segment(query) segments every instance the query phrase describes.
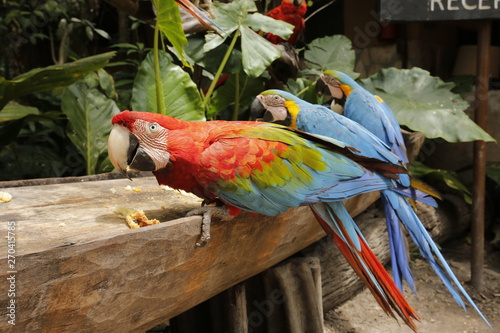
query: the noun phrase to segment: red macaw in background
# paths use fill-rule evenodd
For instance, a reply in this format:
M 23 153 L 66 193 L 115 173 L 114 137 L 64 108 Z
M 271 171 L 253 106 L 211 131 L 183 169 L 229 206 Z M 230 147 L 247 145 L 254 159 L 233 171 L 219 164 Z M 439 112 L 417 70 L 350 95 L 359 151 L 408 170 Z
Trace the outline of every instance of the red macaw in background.
M 301 33 L 305 27 L 305 23 L 304 16 L 307 10 L 307 0 L 282 0 L 281 4 L 270 11 L 265 15 L 275 19 L 284 21 L 295 26 L 292 34 L 287 41 L 278 36 L 269 33 L 264 37 L 273 44 L 277 44 L 287 42 L 292 45 L 296 43 Z
M 210 237 L 209 228 L 212 215 L 227 220 L 237 215 L 241 210 L 271 216 L 284 212 L 290 207 L 310 205 L 319 221 L 357 273 L 369 288 L 385 312 L 392 316 L 399 315 L 409 327 L 416 331 L 415 319 L 420 319 L 396 286 L 388 273 L 370 249 L 361 233 L 342 205 L 341 200 L 366 192 L 390 188 L 397 186 L 396 179 L 407 171 L 404 167 L 375 158 L 368 158 L 359 154 L 356 149 L 332 138 L 320 137 L 279 125 L 260 122 L 231 122 L 225 121 L 189 122 L 154 113 L 125 111 L 114 116 L 112 121 L 113 125 L 108 144 L 109 157 L 115 168 L 125 174 L 129 170 L 152 171 L 160 184 L 193 193 L 210 202 L 221 201 L 225 206 L 204 206 L 187 214 L 203 216 L 201 241 L 206 242 Z

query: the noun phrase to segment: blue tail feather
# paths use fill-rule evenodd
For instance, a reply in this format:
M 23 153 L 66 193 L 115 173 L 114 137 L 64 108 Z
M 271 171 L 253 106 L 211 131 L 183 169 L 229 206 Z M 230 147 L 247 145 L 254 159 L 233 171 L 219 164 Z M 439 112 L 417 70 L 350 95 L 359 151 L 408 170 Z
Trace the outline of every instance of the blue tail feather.
M 430 236 L 407 200 L 402 196 L 392 191 L 384 191 L 385 196 L 390 197 L 389 201 L 398 217 L 405 227 L 413 240 L 418 247 L 423 257 L 428 260 L 434 270 L 443 282 L 457 303 L 466 311 L 466 307 L 460 295 L 460 292 L 488 325 L 491 326 L 474 302 L 465 290 L 454 274 L 439 250 L 437 246 Z
M 398 217 L 395 212 L 389 198 L 392 196 L 385 196 L 385 191 L 381 191 L 381 200 L 384 206 L 385 211 L 388 235 L 391 257 L 391 261 L 394 281 L 402 293 L 403 291 L 403 279 L 406 280 L 412 290 L 416 295 L 416 286 L 409 264 L 408 250 L 405 237 L 402 232 Z

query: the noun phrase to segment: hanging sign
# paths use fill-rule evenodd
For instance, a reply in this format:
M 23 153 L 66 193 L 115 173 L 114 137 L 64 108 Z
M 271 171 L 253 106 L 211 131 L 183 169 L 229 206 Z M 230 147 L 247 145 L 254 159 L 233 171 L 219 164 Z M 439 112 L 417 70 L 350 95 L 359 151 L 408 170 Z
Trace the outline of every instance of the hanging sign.
M 500 18 L 500 0 L 379 0 L 379 18 L 382 23 L 392 22 L 415 21 L 442 21 L 465 20 L 493 19 Z

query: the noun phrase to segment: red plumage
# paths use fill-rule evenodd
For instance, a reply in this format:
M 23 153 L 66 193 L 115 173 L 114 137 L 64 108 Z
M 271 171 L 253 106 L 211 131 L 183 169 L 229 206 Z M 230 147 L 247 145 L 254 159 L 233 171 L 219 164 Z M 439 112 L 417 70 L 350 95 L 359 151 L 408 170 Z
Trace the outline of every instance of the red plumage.
M 268 34 L 264 37 L 272 43 L 276 44 L 284 42 L 288 42 L 290 44 L 295 44 L 298 39 L 300 34 L 305 28 L 305 23 L 304 16 L 307 10 L 307 5 L 306 0 L 301 0 L 300 6 L 296 6 L 293 2 L 293 0 L 283 0 L 279 6 L 269 11 L 266 15 L 273 18 L 277 20 L 281 20 L 294 25 L 294 29 L 292 34 L 287 41 L 278 36 L 272 34 Z

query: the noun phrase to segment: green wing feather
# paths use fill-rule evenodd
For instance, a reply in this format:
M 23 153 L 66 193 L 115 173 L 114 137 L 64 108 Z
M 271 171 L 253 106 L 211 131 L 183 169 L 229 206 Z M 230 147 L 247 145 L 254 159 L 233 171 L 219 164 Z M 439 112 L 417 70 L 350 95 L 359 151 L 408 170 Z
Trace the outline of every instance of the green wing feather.
M 319 143 L 304 138 L 297 133 L 279 125 L 263 123 L 252 126 L 241 126 L 241 129 L 217 137 L 201 155 L 201 164 L 204 169 L 199 176 L 199 181 L 208 189 L 219 196 L 222 200 L 242 209 L 268 215 L 275 215 L 293 207 L 308 203 L 313 200 L 316 193 L 322 193 L 336 186 L 341 182 L 356 179 L 364 175 L 367 171 L 357 163 Z

